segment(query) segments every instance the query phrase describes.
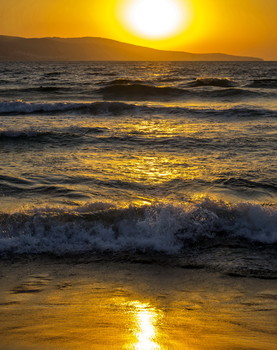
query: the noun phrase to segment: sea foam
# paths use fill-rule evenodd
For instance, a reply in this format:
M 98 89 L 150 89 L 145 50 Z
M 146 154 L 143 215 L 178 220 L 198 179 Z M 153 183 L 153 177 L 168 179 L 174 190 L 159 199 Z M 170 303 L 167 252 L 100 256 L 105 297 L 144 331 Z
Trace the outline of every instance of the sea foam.
M 0 102 L 0 115 L 14 115 L 37 114 L 51 114 L 67 112 L 73 112 L 84 113 L 94 115 L 120 115 L 128 113 L 137 114 L 137 113 L 152 114 L 172 114 L 181 115 L 188 114 L 194 116 L 198 116 L 231 117 L 277 117 L 277 110 L 273 109 L 259 108 L 255 106 L 236 105 L 236 106 L 228 108 L 219 108 L 201 107 L 191 106 L 187 107 L 171 106 L 167 106 L 142 104 L 119 102 L 98 101 L 85 103 L 86 102 L 55 102 L 41 103 L 17 101 L 10 101 L 8 102 Z M 237 94 L 236 90 L 228 89 L 226 93 Z M 225 97 L 226 91 L 225 89 L 220 91 Z M 211 94 L 216 95 L 217 91 L 210 91 Z
M 133 207 L 117 209 L 111 204 L 101 203 L 92 204 L 70 210 L 66 209 L 39 208 L 26 212 L 7 214 L 2 213 L 0 217 L 0 254 L 11 253 L 51 253 L 60 255 L 68 253 L 75 254 L 92 251 L 110 251 L 114 252 L 125 251 L 153 251 L 170 254 L 178 254 L 189 245 L 193 244 L 200 247 L 203 241 L 207 241 L 242 239 L 250 243 L 257 242 L 264 244 L 277 244 L 277 213 L 276 209 L 243 203 L 231 206 L 222 202 L 215 202 L 208 199 L 200 203 L 192 205 L 178 206 L 159 204 L 146 207 Z

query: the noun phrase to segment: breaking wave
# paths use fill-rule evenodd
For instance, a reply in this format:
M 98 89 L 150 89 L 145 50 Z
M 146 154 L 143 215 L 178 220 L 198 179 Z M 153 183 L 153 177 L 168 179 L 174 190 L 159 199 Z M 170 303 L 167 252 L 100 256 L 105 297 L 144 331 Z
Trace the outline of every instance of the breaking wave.
M 128 97 L 134 97 L 145 98 L 150 97 L 179 96 L 184 94 L 184 90 L 178 88 L 170 87 L 159 87 L 150 85 L 142 84 L 112 84 L 98 90 L 105 96 Z
M 236 86 L 236 83 L 230 79 L 228 78 L 196 78 L 195 80 L 187 84 L 190 85 L 188 86 L 195 87 L 209 86 L 220 87 L 232 87 Z
M 18 101 L 11 102 L 0 102 L 0 114 L 20 114 L 43 113 L 55 113 L 59 112 L 80 111 L 89 112 L 94 114 L 101 113 L 121 113 L 136 109 L 137 106 L 118 102 L 102 102 L 80 103 L 71 103 L 67 102 L 55 103 L 33 103 Z
M 184 113 L 197 116 L 201 115 L 205 116 L 234 117 L 277 117 L 277 111 L 269 109 L 252 106 L 248 107 L 241 105 L 225 109 L 206 108 L 169 106 L 157 106 L 139 105 L 130 103 L 116 102 L 102 102 L 80 103 L 71 103 L 67 102 L 53 103 L 39 103 L 16 101 L 12 101 L 10 102 L 0 102 L 0 115 L 9 115 L 26 114 L 45 113 L 50 114 L 68 112 L 89 113 L 93 115 L 103 115 L 107 114 L 118 115 L 126 113 L 161 113 L 181 115 Z M 0 129 L 0 134 L 4 131 Z
M 182 88 L 167 86 L 158 86 L 143 84 L 111 84 L 99 89 L 98 93 L 102 94 L 104 98 L 128 100 L 132 99 L 145 100 L 168 98 L 188 98 L 193 99 L 226 98 L 235 99 L 248 98 L 260 96 L 264 93 L 242 88 L 236 88 L 231 86 L 232 83 L 226 80 L 221 81 L 220 79 L 217 80 L 213 79 L 205 84 L 205 79 L 197 80 L 190 84 L 197 84 L 190 87 L 206 86 L 207 87 L 225 87 L 225 89 L 200 91 L 196 89 Z
M 208 199 L 200 203 L 192 205 L 178 206 L 158 204 L 146 207 L 131 207 L 124 209 L 117 209 L 112 204 L 102 203 L 96 203 L 90 204 L 70 210 L 64 209 L 39 208 L 26 212 L 0 215 L 0 254 L 11 253 L 51 253 L 61 255 L 69 253 L 77 254 L 82 252 L 109 251 L 113 252 L 132 251 L 153 251 L 170 254 L 179 254 L 191 244 L 201 247 L 204 241 L 231 240 L 241 239 L 249 243 L 258 242 L 262 244 L 277 244 L 277 210 L 249 204 L 239 204 L 232 206 L 222 202 L 215 202 Z

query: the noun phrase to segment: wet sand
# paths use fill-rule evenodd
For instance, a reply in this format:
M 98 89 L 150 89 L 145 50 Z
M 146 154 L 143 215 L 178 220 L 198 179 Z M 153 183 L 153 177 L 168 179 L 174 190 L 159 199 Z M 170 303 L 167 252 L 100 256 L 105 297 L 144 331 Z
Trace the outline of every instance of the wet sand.
M 178 349 L 193 350 L 207 349 L 214 350 L 233 350 L 276 349 L 277 341 L 277 284 L 275 280 L 233 277 L 205 270 L 197 270 L 172 267 L 160 264 L 140 264 L 96 261 L 83 263 L 72 260 L 40 259 L 13 261 L 0 261 L 0 350 L 7 350 L 65 350 L 78 349 L 113 350 L 117 349 L 152 350 Z

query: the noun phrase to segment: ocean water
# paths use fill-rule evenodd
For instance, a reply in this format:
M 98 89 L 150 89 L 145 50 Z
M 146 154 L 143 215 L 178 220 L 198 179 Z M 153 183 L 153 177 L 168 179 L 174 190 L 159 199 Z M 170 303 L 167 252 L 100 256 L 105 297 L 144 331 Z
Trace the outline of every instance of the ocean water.
M 97 254 L 109 258 L 152 261 L 158 262 L 166 257 L 171 264 L 218 270 L 233 274 L 275 279 L 277 270 L 276 253 L 277 231 L 277 139 L 276 135 L 277 117 L 277 62 L 271 62 L 157 62 L 114 62 L 52 63 L 0 63 L 0 257 L 22 254 L 38 254 L 90 256 Z

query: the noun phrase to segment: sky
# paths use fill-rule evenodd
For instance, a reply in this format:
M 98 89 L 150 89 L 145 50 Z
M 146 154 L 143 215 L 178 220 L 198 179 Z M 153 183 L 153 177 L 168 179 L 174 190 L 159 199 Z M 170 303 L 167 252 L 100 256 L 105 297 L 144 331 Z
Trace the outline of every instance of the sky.
M 75 37 L 92 36 L 108 38 L 133 44 L 168 50 L 177 50 L 196 53 L 224 53 L 238 55 L 261 57 L 267 60 L 277 60 L 277 0 L 101 0 L 0 0 L 0 35 L 31 37 Z

